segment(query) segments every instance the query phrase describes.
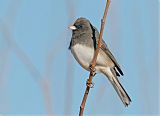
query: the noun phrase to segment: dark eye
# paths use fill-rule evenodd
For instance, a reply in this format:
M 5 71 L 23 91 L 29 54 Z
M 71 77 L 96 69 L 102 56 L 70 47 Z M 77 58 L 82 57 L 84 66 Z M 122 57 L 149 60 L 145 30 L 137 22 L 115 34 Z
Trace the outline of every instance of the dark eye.
M 81 25 L 76 26 L 78 29 L 80 29 L 84 26 Z

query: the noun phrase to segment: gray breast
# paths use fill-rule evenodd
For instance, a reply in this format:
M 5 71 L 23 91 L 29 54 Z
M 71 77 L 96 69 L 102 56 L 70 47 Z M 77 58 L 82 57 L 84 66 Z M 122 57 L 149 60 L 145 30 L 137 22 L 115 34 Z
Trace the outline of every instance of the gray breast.
M 77 44 L 80 44 L 93 48 L 94 46 L 92 38 L 92 35 L 90 34 L 84 33 L 76 34 L 78 33 L 73 33 L 70 44 L 69 49 L 71 49 L 71 47 Z

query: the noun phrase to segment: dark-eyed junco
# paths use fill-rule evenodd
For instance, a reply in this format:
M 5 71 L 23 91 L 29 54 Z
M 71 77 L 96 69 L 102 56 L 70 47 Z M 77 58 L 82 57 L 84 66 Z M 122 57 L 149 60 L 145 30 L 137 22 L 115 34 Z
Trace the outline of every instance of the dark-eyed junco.
M 72 36 L 71 41 L 69 47 L 73 55 L 79 64 L 85 69 L 89 71 L 90 69 L 89 67 L 94 55 L 94 53 L 97 47 L 99 37 L 99 33 L 97 29 L 90 23 L 90 21 L 85 18 L 81 18 L 78 18 L 73 25 L 69 27 L 72 31 Z M 131 100 L 130 98 L 120 83 L 117 77 L 118 76 L 123 75 L 123 73 L 119 65 L 114 57 L 103 40 L 102 39 L 101 48 L 98 55 L 95 68 L 97 73 L 98 72 L 103 73 L 109 80 L 112 84 L 125 106 L 127 106 L 130 104 Z

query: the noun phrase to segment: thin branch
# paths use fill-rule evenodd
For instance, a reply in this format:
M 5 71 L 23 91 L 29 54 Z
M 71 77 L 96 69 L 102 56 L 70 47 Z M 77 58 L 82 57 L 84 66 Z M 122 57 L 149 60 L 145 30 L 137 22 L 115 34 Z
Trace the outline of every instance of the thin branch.
M 99 39 L 98 44 L 98 46 L 95 52 L 92 62 L 90 67 L 90 71 L 89 78 L 87 82 L 87 85 L 84 95 L 80 108 L 79 116 L 83 116 L 83 113 L 85 105 L 89 92 L 90 89 L 92 85 L 92 80 L 95 74 L 95 67 L 98 54 L 101 46 L 102 38 L 104 27 L 105 22 L 108 10 L 110 4 L 110 0 L 107 0 L 107 1 L 103 17 L 101 21 L 101 26 Z
M 67 65 L 66 69 L 67 67 L 66 74 L 66 81 L 65 79 L 67 91 L 66 93 L 65 102 L 66 106 L 65 104 L 65 110 L 64 108 L 65 112 L 65 115 L 71 115 L 72 110 L 73 96 L 73 90 L 74 86 L 73 81 L 74 83 L 74 77 L 73 75 L 74 71 L 72 59 L 71 60 L 70 55 L 67 55 L 67 59 L 66 62 L 67 60 L 66 64 L 67 63 L 66 67 Z M 68 15 L 68 24 L 71 24 L 72 21 L 75 17 L 75 11 L 76 13 L 75 7 L 74 0 L 66 0 L 66 8 Z
M 49 81 L 46 77 L 45 79 L 41 79 L 41 86 L 40 86 L 42 90 L 44 97 L 46 109 L 47 116 L 54 116 L 53 108 L 52 101 L 52 95 L 51 88 L 52 90 L 51 85 L 50 79 Z
M 60 44 L 65 36 L 65 32 L 64 32 L 59 35 L 61 36 L 56 39 L 57 40 L 56 42 L 52 42 L 53 46 L 49 52 L 46 59 L 46 68 L 45 68 L 46 70 L 44 76 L 41 81 L 42 92 L 43 92 L 46 108 L 46 109 L 48 116 L 53 116 L 55 115 L 53 109 L 54 111 L 54 100 L 52 94 L 52 90 L 53 88 L 51 86 L 51 78 L 52 80 L 54 76 L 52 75 L 53 71 L 53 63 L 54 59 L 59 52 L 61 52 L 61 51 L 63 47 L 60 47 Z

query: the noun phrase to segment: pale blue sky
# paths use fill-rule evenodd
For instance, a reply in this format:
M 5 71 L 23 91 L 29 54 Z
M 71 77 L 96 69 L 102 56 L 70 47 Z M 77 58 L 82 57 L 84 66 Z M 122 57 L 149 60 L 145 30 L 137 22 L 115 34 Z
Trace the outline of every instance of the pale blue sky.
M 15 115 L 19 114 L 24 115 L 45 115 L 50 112 L 56 115 L 77 115 L 79 111 L 79 107 L 85 90 L 85 84 L 88 77 L 89 73 L 80 67 L 73 58 L 68 48 L 71 36 L 71 32 L 67 27 L 71 24 L 79 17 L 87 17 L 99 31 L 101 17 L 102 17 L 105 5 L 105 1 L 81 0 L 68 0 L 59 0 L 55 1 L 51 0 L 0 0 L 0 114 Z M 93 81 L 94 81 L 95 85 L 93 89 L 91 89 L 86 105 L 84 115 L 91 115 L 159 115 L 159 90 L 158 86 L 159 82 L 158 67 L 158 56 L 159 52 L 158 45 L 158 7 L 159 3 L 155 0 L 111 0 L 111 2 L 108 14 L 103 37 L 112 52 L 121 66 L 125 76 L 119 78 L 122 84 L 132 99 L 131 105 L 127 108 L 124 107 L 110 83 L 103 75 L 97 74 Z M 44 80 L 48 80 L 50 87 L 41 85 Z

